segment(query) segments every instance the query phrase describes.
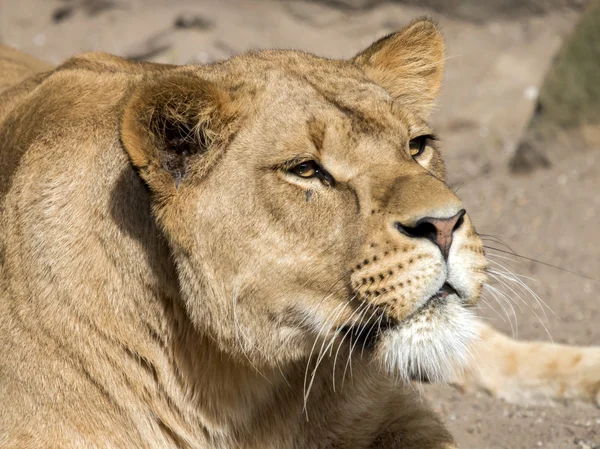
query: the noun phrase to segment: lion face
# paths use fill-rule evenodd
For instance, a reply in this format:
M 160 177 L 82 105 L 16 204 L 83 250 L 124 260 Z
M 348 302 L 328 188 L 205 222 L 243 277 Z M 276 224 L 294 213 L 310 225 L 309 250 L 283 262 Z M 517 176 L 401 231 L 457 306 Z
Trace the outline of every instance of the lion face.
M 461 202 L 445 184 L 444 166 L 425 118 L 439 88 L 443 61 L 443 42 L 434 24 L 422 20 L 378 42 L 350 61 L 331 61 L 296 52 L 263 52 L 241 56 L 214 66 L 182 70 L 141 86 L 130 101 L 123 119 L 122 139 L 134 165 L 153 192 L 154 212 L 171 245 L 188 314 L 198 328 L 232 356 L 262 366 L 304 360 L 316 349 L 322 353 L 338 343 L 365 352 L 390 370 L 404 376 L 442 376 L 450 361 L 464 356 L 475 330 L 469 307 L 477 301 L 484 279 L 485 262 L 481 243 Z

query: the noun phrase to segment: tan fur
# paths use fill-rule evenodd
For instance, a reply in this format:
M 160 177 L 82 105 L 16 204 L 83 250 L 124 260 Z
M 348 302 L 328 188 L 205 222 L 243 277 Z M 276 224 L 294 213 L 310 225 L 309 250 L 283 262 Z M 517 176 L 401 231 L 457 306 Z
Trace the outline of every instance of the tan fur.
M 73 58 L 49 73 L 33 74 L 47 68 L 9 59 L 9 67 L 19 66 L 17 78 L 5 75 L 6 59 L 0 58 L 1 83 L 13 85 L 29 73 L 33 77 L 0 93 L 0 442 L 2 448 L 85 448 L 452 448 L 452 436 L 407 384 L 412 376 L 441 377 L 463 352 L 469 334 L 477 332 L 466 310 L 477 301 L 485 276 L 484 250 L 467 214 L 456 230 L 447 263 L 431 240 L 399 233 L 397 222 L 411 229 L 424 217 L 450 218 L 463 207 L 445 183 L 440 153 L 430 146 L 415 161 L 410 154 L 408 140 L 430 132 L 425 120 L 441 82 L 444 44 L 434 23 L 420 20 L 347 61 L 332 61 L 293 51 L 265 51 L 243 55 L 215 65 L 177 67 L 131 62 L 96 52 Z M 318 161 L 336 181 L 300 178 L 293 167 L 308 159 Z M 429 300 L 447 280 L 461 294 Z M 578 349 L 578 367 L 589 362 L 591 355 Z M 514 343 L 499 339 L 501 351 Z M 584 396 L 576 385 L 569 396 Z
M 518 403 L 549 403 L 559 401 L 576 400 L 595 403 L 600 406 L 600 347 L 581 347 L 539 342 L 518 342 L 480 322 L 480 339 L 473 347 L 473 358 L 470 363 L 453 382 L 464 389 L 480 389 L 508 401 Z

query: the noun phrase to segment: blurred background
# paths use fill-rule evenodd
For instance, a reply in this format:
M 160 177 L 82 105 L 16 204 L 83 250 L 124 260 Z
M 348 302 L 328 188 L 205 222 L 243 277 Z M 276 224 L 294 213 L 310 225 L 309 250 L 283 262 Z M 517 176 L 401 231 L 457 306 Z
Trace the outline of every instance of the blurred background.
M 247 50 L 273 47 L 301 49 L 332 58 L 348 58 L 379 37 L 399 29 L 417 16 L 428 15 L 440 22 L 447 40 L 447 66 L 445 85 L 433 119 L 448 166 L 450 183 L 465 202 L 479 232 L 484 235 L 491 261 L 500 271 L 503 266 L 518 275 L 539 297 L 540 301 L 522 285 L 495 283 L 512 298 L 487 296 L 480 313 L 499 328 L 518 337 L 584 345 L 600 345 L 600 277 L 600 0 L 313 0 L 0 0 L 0 41 L 55 64 L 81 51 L 102 50 L 132 59 L 182 64 L 209 63 Z M 479 392 L 463 392 L 445 386 L 424 386 L 423 395 L 432 401 L 464 448 L 600 448 L 600 411 L 589 404 L 509 404 Z M 563 268 L 557 269 L 531 259 Z

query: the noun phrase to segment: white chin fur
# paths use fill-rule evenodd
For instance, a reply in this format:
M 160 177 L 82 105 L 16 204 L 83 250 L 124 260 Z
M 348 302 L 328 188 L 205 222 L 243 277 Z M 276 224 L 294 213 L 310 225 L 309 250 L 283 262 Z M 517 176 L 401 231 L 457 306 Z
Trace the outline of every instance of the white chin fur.
M 441 304 L 430 304 L 418 314 L 412 317 L 393 330 L 387 332 L 380 341 L 379 354 L 386 369 L 392 374 L 401 378 L 406 381 L 413 379 L 427 379 L 433 382 L 440 382 L 449 381 L 461 367 L 465 365 L 469 356 L 472 342 L 478 338 L 477 323 L 474 315 L 463 307 L 452 300 Z

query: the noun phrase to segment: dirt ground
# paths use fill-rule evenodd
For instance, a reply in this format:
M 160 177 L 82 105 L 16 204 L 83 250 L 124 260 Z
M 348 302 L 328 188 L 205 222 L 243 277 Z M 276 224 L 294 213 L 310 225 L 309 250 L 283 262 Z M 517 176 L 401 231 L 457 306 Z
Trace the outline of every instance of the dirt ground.
M 433 121 L 440 135 L 452 185 L 457 189 L 480 232 L 500 238 L 516 252 L 590 277 L 600 278 L 600 252 L 597 225 L 600 214 L 600 147 L 571 147 L 555 153 L 551 169 L 518 176 L 510 175 L 506 165 L 534 106 L 538 87 L 553 56 L 581 12 L 580 1 L 429 1 L 385 2 L 373 0 L 331 0 L 319 2 L 260 0 L 0 0 L 0 42 L 19 48 L 54 64 L 83 50 L 101 50 L 133 58 L 172 63 L 205 63 L 250 49 L 271 47 L 304 49 L 328 57 L 348 57 L 377 38 L 399 28 L 417 16 L 427 14 L 441 22 L 449 47 L 444 91 Z M 600 409 L 582 404 L 509 404 L 481 393 L 464 393 L 447 386 L 424 386 L 424 394 L 443 416 L 462 448 L 560 448 L 583 449 L 600 448 Z M 600 344 L 600 303 L 597 294 L 600 282 L 526 260 L 514 264 L 505 258 L 510 255 L 489 250 L 495 263 L 510 264 L 516 273 L 532 278 L 526 281 L 548 306 L 541 308 L 530 294 L 520 293 L 514 304 L 516 319 L 491 297 L 486 299 L 494 307 L 482 306 L 481 313 L 503 331 L 518 333 L 518 337 L 584 345 Z M 503 249 L 491 236 L 488 245 Z

